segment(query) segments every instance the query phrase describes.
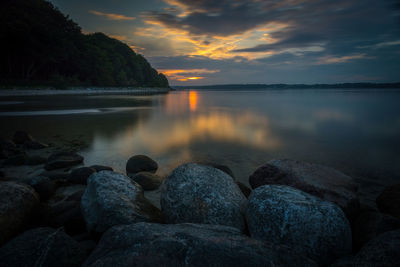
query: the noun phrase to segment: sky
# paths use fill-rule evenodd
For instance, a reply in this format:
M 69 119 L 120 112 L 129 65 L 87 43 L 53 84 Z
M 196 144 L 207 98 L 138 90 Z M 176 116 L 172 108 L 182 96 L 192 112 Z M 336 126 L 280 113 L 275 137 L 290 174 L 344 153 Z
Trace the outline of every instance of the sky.
M 147 0 L 143 1 L 127 0 L 51 0 L 52 3 L 81 26 L 84 33 L 102 32 L 127 44 L 136 52 L 141 54 L 159 71 L 166 75 L 171 85 L 249 84 L 258 83 L 307 83 L 378 82 L 400 82 L 400 0 Z

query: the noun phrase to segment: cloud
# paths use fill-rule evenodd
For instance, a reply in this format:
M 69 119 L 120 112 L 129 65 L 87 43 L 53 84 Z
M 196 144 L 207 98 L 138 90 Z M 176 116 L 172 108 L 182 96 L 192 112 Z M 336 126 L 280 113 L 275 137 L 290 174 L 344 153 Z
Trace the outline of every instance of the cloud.
M 219 72 L 219 70 L 199 69 L 159 69 L 159 72 L 163 73 L 165 75 L 172 80 L 184 82 L 194 80 L 199 80 L 204 79 L 207 77 L 199 76 L 193 76 L 193 74 L 197 75 L 204 74 L 211 74 Z
M 367 57 L 366 54 L 353 54 L 355 55 L 339 56 L 328 56 L 320 57 L 316 63 L 317 65 L 320 64 L 330 64 L 345 63 L 353 60 L 360 59 L 367 59 L 372 57 Z
M 99 11 L 93 10 L 91 10 L 88 12 L 97 16 L 101 16 L 107 18 L 109 20 L 118 20 L 116 21 L 124 20 L 128 21 L 137 19 L 135 18 L 137 17 L 124 16 L 126 15 L 110 13 L 104 13 Z

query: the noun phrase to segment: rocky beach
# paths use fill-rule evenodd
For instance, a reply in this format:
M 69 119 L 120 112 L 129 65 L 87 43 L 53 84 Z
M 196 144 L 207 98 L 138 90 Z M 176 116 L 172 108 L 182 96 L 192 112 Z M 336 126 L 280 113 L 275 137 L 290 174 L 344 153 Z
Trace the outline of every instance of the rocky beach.
M 400 245 L 400 185 L 389 186 L 383 190 L 376 200 L 376 206 L 370 206 L 360 203 L 358 196 L 358 184 L 349 176 L 328 166 L 289 159 L 270 160 L 252 172 L 248 181 L 249 187 L 235 179 L 229 166 L 212 163 L 186 163 L 177 167 L 168 176 L 159 175 L 162 166 L 146 155 L 134 155 L 126 159 L 126 173 L 114 172 L 112 166 L 93 165 L 85 166 L 85 159 L 78 153 L 84 144 L 73 141 L 46 144 L 36 139 L 26 132 L 19 131 L 9 138 L 0 140 L 1 155 L 0 202 L 0 266 L 398 266 Z

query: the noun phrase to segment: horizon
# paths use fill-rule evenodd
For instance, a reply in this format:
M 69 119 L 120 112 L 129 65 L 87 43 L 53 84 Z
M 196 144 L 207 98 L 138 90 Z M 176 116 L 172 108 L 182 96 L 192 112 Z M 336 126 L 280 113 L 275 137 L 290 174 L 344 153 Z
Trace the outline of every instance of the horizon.
M 126 0 L 119 1 L 118 5 L 102 0 L 68 1 L 50 0 L 54 5 L 80 25 L 84 33 L 102 32 L 129 45 L 134 51 L 145 56 L 153 67 L 167 76 L 171 86 L 203 86 L 219 84 L 280 84 L 356 83 L 363 82 L 388 83 L 397 82 L 400 65 L 400 5 L 395 0 L 373 1 L 315 1 L 311 0 L 295 1 L 286 0 L 278 2 L 247 0 L 233 2 L 231 1 L 153 0 L 137 3 Z

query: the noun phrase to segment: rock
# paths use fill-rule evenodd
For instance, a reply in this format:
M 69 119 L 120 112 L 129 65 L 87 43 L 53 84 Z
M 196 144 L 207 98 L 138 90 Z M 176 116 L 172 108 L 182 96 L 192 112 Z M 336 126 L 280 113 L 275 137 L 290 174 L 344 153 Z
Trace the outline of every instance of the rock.
M 250 195 L 252 190 L 249 188 L 244 184 L 238 181 L 235 181 L 236 183 L 239 187 L 241 191 L 245 196 L 247 199 Z
M 382 193 L 377 197 L 376 202 L 379 210 L 384 213 L 388 214 L 397 218 L 400 219 L 400 184 L 396 184 L 391 186 L 386 187 Z
M 350 220 L 358 213 L 360 204 L 357 195 L 357 185 L 352 178 L 332 168 L 326 166 L 287 159 L 281 160 L 273 160 L 259 168 L 250 176 L 249 181 L 253 189 L 263 184 L 279 184 L 294 187 L 315 196 L 334 203 L 341 207 Z
M 47 159 L 43 157 L 39 156 L 28 156 L 26 159 L 24 164 L 27 165 L 36 165 L 45 164 L 47 161 Z
M 400 230 L 383 233 L 376 238 L 368 242 L 357 254 L 354 259 L 353 266 L 392 266 L 399 266 L 400 260 Z
M 0 247 L 5 242 L 20 232 L 29 224 L 34 213 L 39 204 L 39 200 L 35 191 L 30 187 L 26 185 L 12 182 L 0 182 Z
M 233 178 L 234 178 L 234 176 L 233 172 L 228 166 L 220 164 L 210 163 L 204 163 L 204 165 L 209 165 L 220 170 L 224 172 Z
M 145 172 L 149 172 L 154 173 L 158 170 L 158 165 L 155 161 L 148 157 L 144 155 L 136 155 L 131 157 L 128 161 L 126 165 L 126 171 L 127 175 L 130 175 L 145 171 Z
M 101 233 L 105 231 L 109 228 L 115 225 L 128 224 L 139 222 L 157 222 L 161 221 L 161 212 L 155 207 L 144 197 L 142 188 L 128 177 L 119 173 L 108 171 L 101 171 L 90 176 L 88 180 L 88 184 L 81 201 L 81 209 L 89 232 L 94 232 Z
M 34 140 L 31 135 L 24 131 L 16 131 L 14 135 L 13 140 L 15 144 L 25 144 L 25 143 L 34 141 Z
M 295 254 L 287 247 L 250 239 L 234 228 L 225 226 L 198 224 L 186 224 L 168 225 L 149 223 L 135 223 L 137 224 L 114 226 L 106 232 L 93 252 L 85 262 L 83 266 L 133 266 L 137 264 L 141 266 L 230 266 L 316 266 L 314 262 L 304 257 Z
M 285 245 L 291 247 L 296 251 L 314 260 L 321 265 L 326 265 L 333 262 L 336 259 L 351 253 L 352 243 L 352 239 L 350 225 L 342 210 L 334 204 L 320 199 L 304 192 L 291 187 L 279 185 L 264 185 L 253 190 L 250 196 L 246 213 L 246 217 L 251 237 L 257 239 Z
M 67 235 L 61 230 L 57 230 L 50 228 L 36 228 L 23 233 L 12 240 L 0 249 L 1 266 L 40 266 L 47 267 L 57 266 L 64 267 L 81 266 L 86 256 L 79 244 L 79 243 Z
M 35 189 L 39 196 L 41 201 L 43 201 L 47 200 L 54 194 L 56 190 L 55 183 L 47 177 L 43 176 L 36 176 L 28 181 L 28 184 Z
M 243 231 L 246 229 L 243 212 L 244 213 L 247 200 L 233 180 L 233 178 L 220 170 L 209 166 L 191 163 L 178 166 L 167 178 L 162 186 L 161 193 L 160 202 L 164 218 L 167 223 L 198 223 L 224 225 L 235 227 Z
M 51 179 L 52 180 L 65 180 L 69 177 L 69 173 L 68 170 L 62 169 L 57 170 L 45 171 L 40 174 L 41 176 L 45 176 Z
M 91 168 L 96 170 L 96 172 L 104 171 L 103 170 L 113 171 L 113 168 L 111 167 L 99 165 L 93 165 L 88 168 Z
M 86 226 L 80 207 L 80 201 L 74 200 L 64 200 L 52 205 L 51 206 L 51 225 L 56 228 L 63 227 L 68 234 L 73 235 L 85 232 L 86 230 Z
M 148 172 L 140 172 L 129 176 L 129 177 L 137 183 L 140 184 L 143 189 L 144 190 L 148 191 L 157 189 L 162 183 L 162 178 L 155 174 Z
M 72 170 L 68 178 L 67 177 L 68 182 L 78 184 L 87 184 L 87 180 L 89 177 L 91 175 L 96 172 L 96 170 L 89 167 L 83 167 L 79 168 Z
M 55 195 L 51 198 L 49 202 L 54 203 L 52 204 L 57 203 L 61 201 L 81 201 L 81 198 L 87 186 L 83 185 L 69 185 L 67 186 L 63 186 L 58 188 L 56 191 Z
M 23 153 L 23 151 L 18 148 L 17 147 L 14 142 L 11 141 L 11 140 L 0 138 L 0 159 L 4 159 L 18 155 Z
M 27 158 L 26 154 L 20 154 L 18 155 L 12 156 L 4 160 L 3 163 L 4 166 L 19 166 L 24 165 Z
M 357 252 L 364 244 L 373 239 L 379 235 L 385 232 L 392 231 L 400 228 L 400 220 L 392 216 L 373 211 L 361 213 L 357 218 L 354 223 L 353 230 L 353 246 Z
M 43 149 L 49 147 L 48 145 L 35 140 L 27 142 L 25 142 L 24 145 L 25 148 L 35 150 L 39 149 Z
M 83 157 L 73 152 L 59 152 L 51 155 L 49 157 L 45 166 L 46 171 L 47 170 L 51 170 L 69 167 L 79 164 L 83 163 Z

